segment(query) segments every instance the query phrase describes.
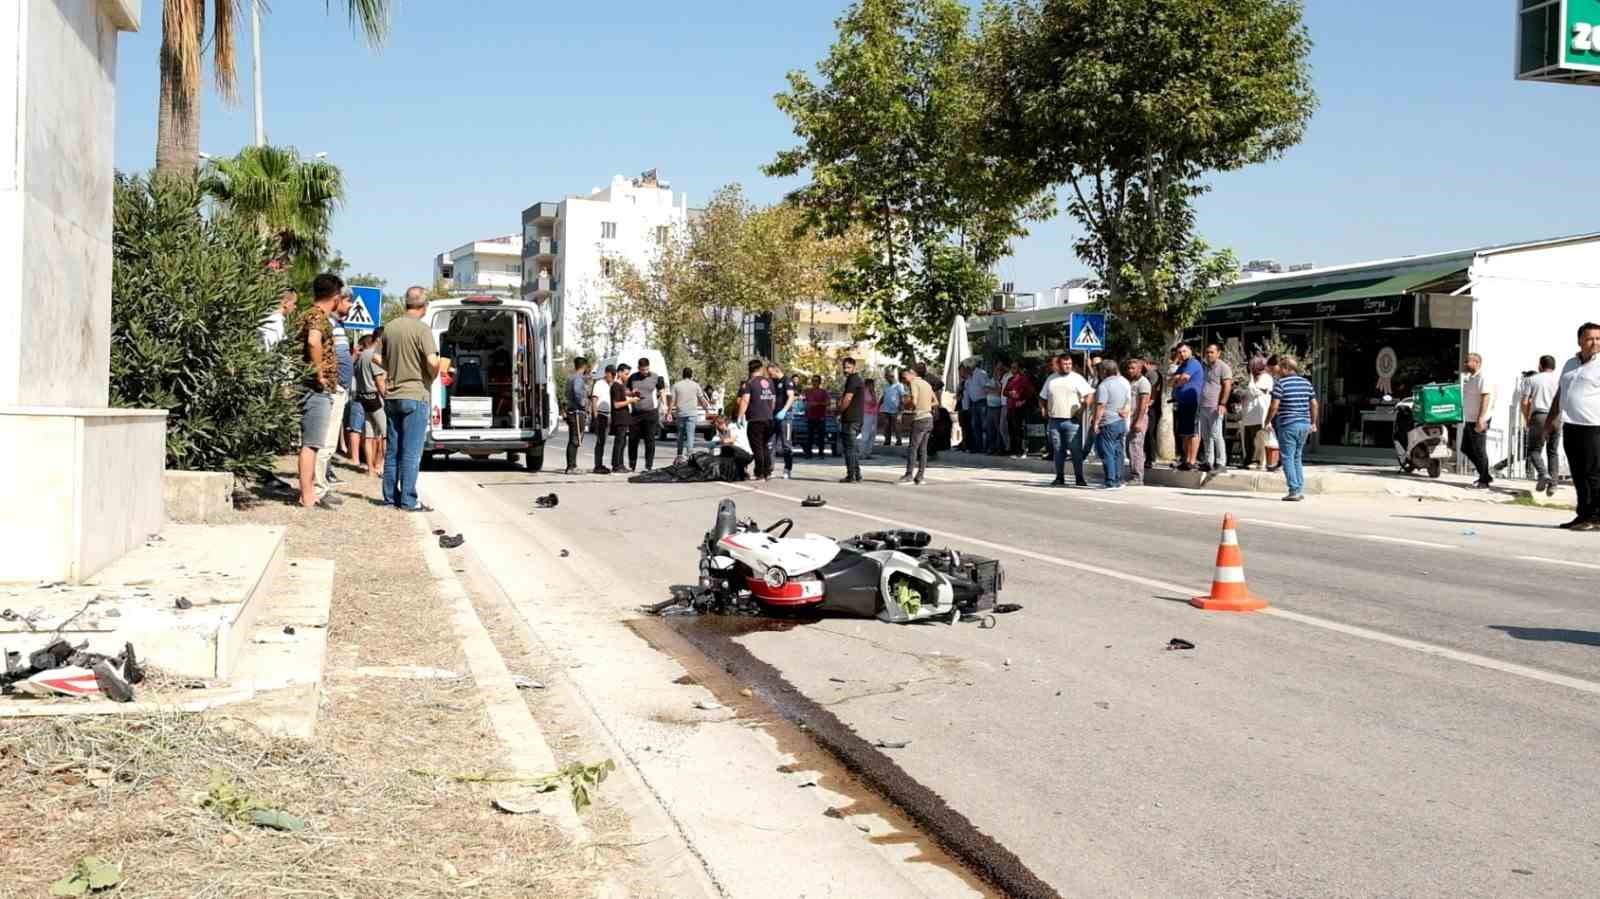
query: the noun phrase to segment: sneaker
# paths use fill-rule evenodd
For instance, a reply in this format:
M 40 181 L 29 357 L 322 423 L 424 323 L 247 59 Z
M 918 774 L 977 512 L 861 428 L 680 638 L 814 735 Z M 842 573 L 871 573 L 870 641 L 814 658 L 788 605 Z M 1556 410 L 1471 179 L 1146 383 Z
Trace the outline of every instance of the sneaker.
M 1185 472 L 1195 470 L 1196 467 L 1184 461 L 1183 463 L 1179 463 L 1175 466 L 1175 470 Z
M 919 486 L 925 485 L 924 479 L 919 477 L 914 480 L 914 485 Z M 1600 523 L 1596 523 L 1596 528 L 1600 530 Z
M 1539 478 L 1533 492 L 1535 493 L 1546 492 L 1549 485 L 1549 478 Z
M 1087 488 L 1090 486 L 1087 481 L 1081 480 L 1076 480 L 1074 486 L 1081 488 Z
M 1283 498 L 1285 502 L 1302 502 L 1304 498 L 1303 494 L 1297 493 L 1291 493 Z
M 856 482 L 857 478 L 848 475 L 842 478 L 838 482 L 847 484 Z
M 782 479 L 787 480 L 792 479 L 792 470 L 786 470 L 781 475 Z
M 1557 484 L 1555 480 L 1551 479 L 1546 489 L 1547 496 L 1553 497 L 1556 494 Z
M 1469 489 L 1480 490 L 1489 488 L 1490 484 L 1489 482 L 1481 481 L 1476 481 L 1469 485 L 1468 484 Z
M 1050 484 L 1051 487 L 1056 487 L 1063 488 L 1067 486 L 1064 479 L 1055 479 Z
M 1570 530 L 1576 532 L 1583 532 L 1600 531 L 1600 521 L 1592 520 L 1586 520 L 1573 525 Z
M 342 479 L 338 477 L 332 467 L 330 466 L 326 474 L 326 480 L 331 483 L 341 483 Z
M 598 475 L 611 475 L 613 470 L 605 466 L 600 466 L 593 469 L 592 473 Z
M 1577 526 L 1584 523 L 1585 519 L 1581 517 L 1576 517 L 1570 521 L 1562 523 L 1558 526 L 1561 529 L 1571 530 L 1577 528 Z
M 1124 482 L 1123 486 L 1143 486 L 1143 479 L 1139 477 L 1132 477 Z
M 580 470 L 575 467 L 569 467 L 564 470 L 564 474 L 569 476 L 578 474 Z
M 905 475 L 900 478 L 895 482 L 898 484 L 902 484 L 913 483 L 915 479 L 910 475 Z

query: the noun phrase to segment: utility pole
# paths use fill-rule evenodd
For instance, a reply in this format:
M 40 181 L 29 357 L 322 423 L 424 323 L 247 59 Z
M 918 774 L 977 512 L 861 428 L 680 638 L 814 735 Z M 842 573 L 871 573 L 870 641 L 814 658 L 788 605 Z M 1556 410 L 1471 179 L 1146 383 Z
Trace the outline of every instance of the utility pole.
M 255 146 L 260 147 L 265 145 L 262 75 L 262 61 L 260 31 L 260 0 L 249 0 L 251 8 L 251 19 L 253 54 L 253 83 L 255 130 Z

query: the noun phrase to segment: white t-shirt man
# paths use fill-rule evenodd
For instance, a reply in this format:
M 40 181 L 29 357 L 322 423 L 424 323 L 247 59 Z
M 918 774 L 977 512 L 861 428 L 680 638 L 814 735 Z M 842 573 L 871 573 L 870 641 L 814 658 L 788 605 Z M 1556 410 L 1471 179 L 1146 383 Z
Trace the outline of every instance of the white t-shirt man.
M 601 377 L 595 379 L 591 388 L 590 394 L 594 409 L 600 415 L 609 415 L 611 411 L 611 396 L 610 392 L 611 384 Z
M 1531 401 L 1530 413 L 1541 414 L 1548 412 L 1558 389 L 1560 376 L 1554 370 L 1536 373 L 1525 381 L 1523 398 Z
M 1579 426 L 1600 427 L 1600 354 L 1596 354 L 1585 364 L 1577 355 L 1567 362 L 1559 377 L 1560 405 L 1559 411 L 1563 422 Z
M 1492 390 L 1486 381 L 1484 371 L 1481 367 L 1475 374 L 1463 374 L 1463 384 L 1462 388 L 1464 416 L 1466 424 L 1472 425 L 1479 421 L 1482 416 L 1484 398 L 1487 394 L 1492 399 Z
M 1045 401 L 1049 419 L 1072 419 L 1077 417 L 1085 402 L 1094 392 L 1086 379 L 1075 371 L 1053 377 L 1047 381 L 1040 396 Z

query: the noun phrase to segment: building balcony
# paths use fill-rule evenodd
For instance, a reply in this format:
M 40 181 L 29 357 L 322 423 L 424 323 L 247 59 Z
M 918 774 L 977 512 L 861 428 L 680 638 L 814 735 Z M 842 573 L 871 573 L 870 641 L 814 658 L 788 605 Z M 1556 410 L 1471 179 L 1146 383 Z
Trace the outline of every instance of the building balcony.
M 527 283 L 525 291 L 537 296 L 547 295 L 560 289 L 560 278 L 554 278 L 547 274 L 542 274 Z
M 525 241 L 523 252 L 524 258 L 552 258 L 560 253 L 560 240 L 546 236 Z
M 554 222 L 559 212 L 559 204 L 554 202 L 539 202 L 528 208 L 524 213 L 524 222 L 534 223 L 543 222 Z

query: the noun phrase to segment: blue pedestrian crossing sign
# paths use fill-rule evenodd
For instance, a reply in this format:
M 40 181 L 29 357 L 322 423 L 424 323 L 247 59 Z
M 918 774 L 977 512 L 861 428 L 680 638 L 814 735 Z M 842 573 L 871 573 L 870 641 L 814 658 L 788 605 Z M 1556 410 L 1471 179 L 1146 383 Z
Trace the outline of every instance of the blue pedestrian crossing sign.
M 351 288 L 354 301 L 351 310 L 342 323 L 344 328 L 351 330 L 375 330 L 381 322 L 382 292 L 379 287 L 355 286 Z
M 1100 313 L 1077 312 L 1071 315 L 1069 335 L 1069 349 L 1076 351 L 1104 350 L 1105 346 L 1106 324 L 1106 314 Z

